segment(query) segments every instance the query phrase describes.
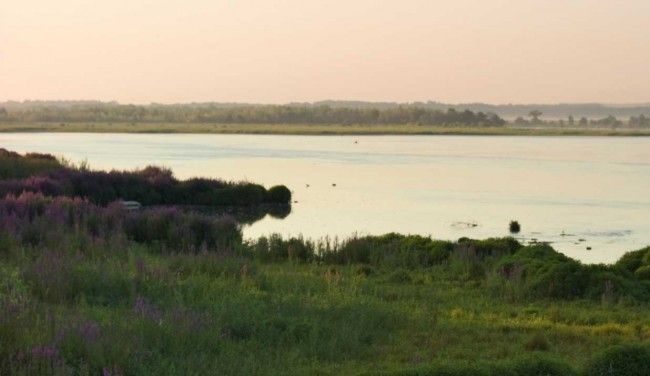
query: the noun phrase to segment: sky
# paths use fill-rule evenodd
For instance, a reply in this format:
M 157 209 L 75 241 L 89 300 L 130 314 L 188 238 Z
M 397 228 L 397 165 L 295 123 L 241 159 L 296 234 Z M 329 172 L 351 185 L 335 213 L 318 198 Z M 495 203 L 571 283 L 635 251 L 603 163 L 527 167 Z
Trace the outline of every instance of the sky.
M 3 0 L 0 4 L 0 100 L 69 99 L 115 100 L 124 103 L 234 102 L 281 103 L 330 99 L 407 102 L 432 100 L 450 103 L 484 102 L 491 103 L 554 103 L 569 102 L 650 103 L 650 0 L 344 0 L 18 0 Z

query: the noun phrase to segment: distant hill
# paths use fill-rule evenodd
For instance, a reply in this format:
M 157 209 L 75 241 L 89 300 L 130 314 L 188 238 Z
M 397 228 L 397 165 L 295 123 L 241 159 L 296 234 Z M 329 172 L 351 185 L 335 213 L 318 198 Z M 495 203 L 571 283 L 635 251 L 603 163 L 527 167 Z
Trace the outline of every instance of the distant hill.
M 400 103 L 396 102 L 376 102 L 358 101 L 326 100 L 314 102 L 296 102 L 283 105 L 294 107 L 320 107 L 325 106 L 335 109 L 347 108 L 352 109 L 373 109 L 384 110 L 398 108 L 419 108 L 436 111 L 445 111 L 450 108 L 460 111 L 469 110 L 475 112 L 493 113 L 505 119 L 513 119 L 519 116 L 526 117 L 531 111 L 536 110 L 542 112 L 542 119 L 552 120 L 566 118 L 571 115 L 577 119 L 584 116 L 590 119 L 598 119 L 607 117 L 611 115 L 625 121 L 631 116 L 645 115 L 650 117 L 650 103 L 638 104 L 563 103 L 557 104 L 502 104 L 468 103 L 452 104 L 433 101 Z M 12 101 L 0 102 L 0 107 L 10 111 L 25 111 L 43 108 L 57 108 L 61 109 L 80 108 L 110 108 L 118 106 L 125 107 L 116 101 L 106 102 L 92 100 L 50 101 L 33 100 L 35 101 Z M 186 108 L 190 109 L 203 108 L 219 108 L 224 109 L 263 106 L 267 105 L 243 103 L 209 102 L 193 102 L 191 103 L 165 104 L 152 103 L 147 105 L 135 105 L 131 107 L 148 109 L 155 108 L 173 108 L 177 109 Z

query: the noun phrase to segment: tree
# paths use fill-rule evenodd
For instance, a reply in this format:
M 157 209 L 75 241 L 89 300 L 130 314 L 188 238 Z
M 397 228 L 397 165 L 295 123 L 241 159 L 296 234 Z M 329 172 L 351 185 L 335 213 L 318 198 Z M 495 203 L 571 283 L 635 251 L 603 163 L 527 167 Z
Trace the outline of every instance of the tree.
M 650 125 L 650 119 L 649 119 L 643 114 L 642 114 L 637 117 L 635 116 L 631 116 L 628 122 L 628 125 L 635 127 L 647 126 Z
M 531 117 L 531 121 L 534 123 L 538 123 L 540 119 L 539 118 L 542 114 L 542 112 L 538 110 L 531 110 L 528 115 Z
M 523 118 L 524 117 L 519 116 L 514 120 L 514 124 L 517 125 L 524 125 L 528 124 L 528 121 Z
M 574 117 L 571 115 L 569 115 L 568 120 L 568 124 L 571 126 L 575 125 L 574 124 Z
M 643 114 L 642 114 L 638 116 L 639 126 L 650 126 L 650 118 L 648 118 Z
M 601 119 L 595 120 L 592 121 L 592 124 L 602 125 L 607 126 L 616 127 L 622 124 L 622 122 L 612 115 L 610 115 L 606 117 Z
M 581 117 L 579 121 L 579 125 L 584 126 L 588 125 L 588 119 L 585 117 Z

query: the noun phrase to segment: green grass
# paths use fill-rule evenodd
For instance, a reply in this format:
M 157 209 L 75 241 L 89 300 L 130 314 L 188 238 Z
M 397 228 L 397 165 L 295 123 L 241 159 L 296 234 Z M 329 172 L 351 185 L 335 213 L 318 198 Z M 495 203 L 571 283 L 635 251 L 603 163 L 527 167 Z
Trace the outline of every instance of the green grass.
M 564 135 L 583 136 L 650 136 L 650 130 L 646 129 L 620 128 L 582 128 L 574 127 L 520 128 L 511 126 L 497 127 L 440 126 L 420 125 L 353 125 L 267 124 L 227 124 L 165 123 L 0 123 L 0 132 L 80 132 L 103 133 L 205 133 L 228 134 L 288 134 L 303 135 L 521 135 L 560 136 Z
M 355 374 L 369 372 L 394 372 L 446 364 L 450 367 L 506 363 L 518 358 L 543 356 L 581 369 L 595 352 L 617 344 L 649 342 L 650 337 L 650 318 L 647 304 L 604 305 L 596 301 L 561 301 L 537 300 L 514 302 L 487 293 L 480 284 L 460 281 L 443 266 L 413 270 L 400 270 L 409 278 L 396 278 L 393 269 L 379 269 L 369 276 L 359 273 L 356 265 L 332 266 L 284 262 L 267 264 L 240 259 L 221 260 L 203 256 L 156 256 L 139 247 L 130 247 L 110 256 L 75 260 L 73 285 L 59 286 L 52 275 L 47 287 L 36 284 L 33 274 L 19 272 L 32 262 L 29 258 L 2 264 L 2 298 L 18 302 L 25 299 L 31 302 L 18 317 L 5 317 L 0 336 L 14 348 L 33 349 L 44 343 L 57 342 L 69 366 L 96 373 L 105 368 L 128 374 Z M 98 326 L 99 337 L 87 339 L 82 326 L 86 321 Z M 47 299 L 38 294 L 45 290 L 51 292 Z

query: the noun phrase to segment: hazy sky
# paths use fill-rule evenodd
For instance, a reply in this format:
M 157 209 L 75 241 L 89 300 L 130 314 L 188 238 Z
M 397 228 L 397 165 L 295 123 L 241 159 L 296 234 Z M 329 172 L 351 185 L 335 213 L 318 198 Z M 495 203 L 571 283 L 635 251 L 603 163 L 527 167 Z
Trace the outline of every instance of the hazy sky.
M 387 1 L 353 0 L 340 1 L 290 0 L 5 0 L 0 3 L 0 99 L 97 99 L 139 103 L 205 101 L 285 102 L 330 99 L 353 99 L 399 101 L 433 100 L 452 102 L 482 101 L 495 103 L 550 102 L 650 102 L 650 0 L 409 0 Z

